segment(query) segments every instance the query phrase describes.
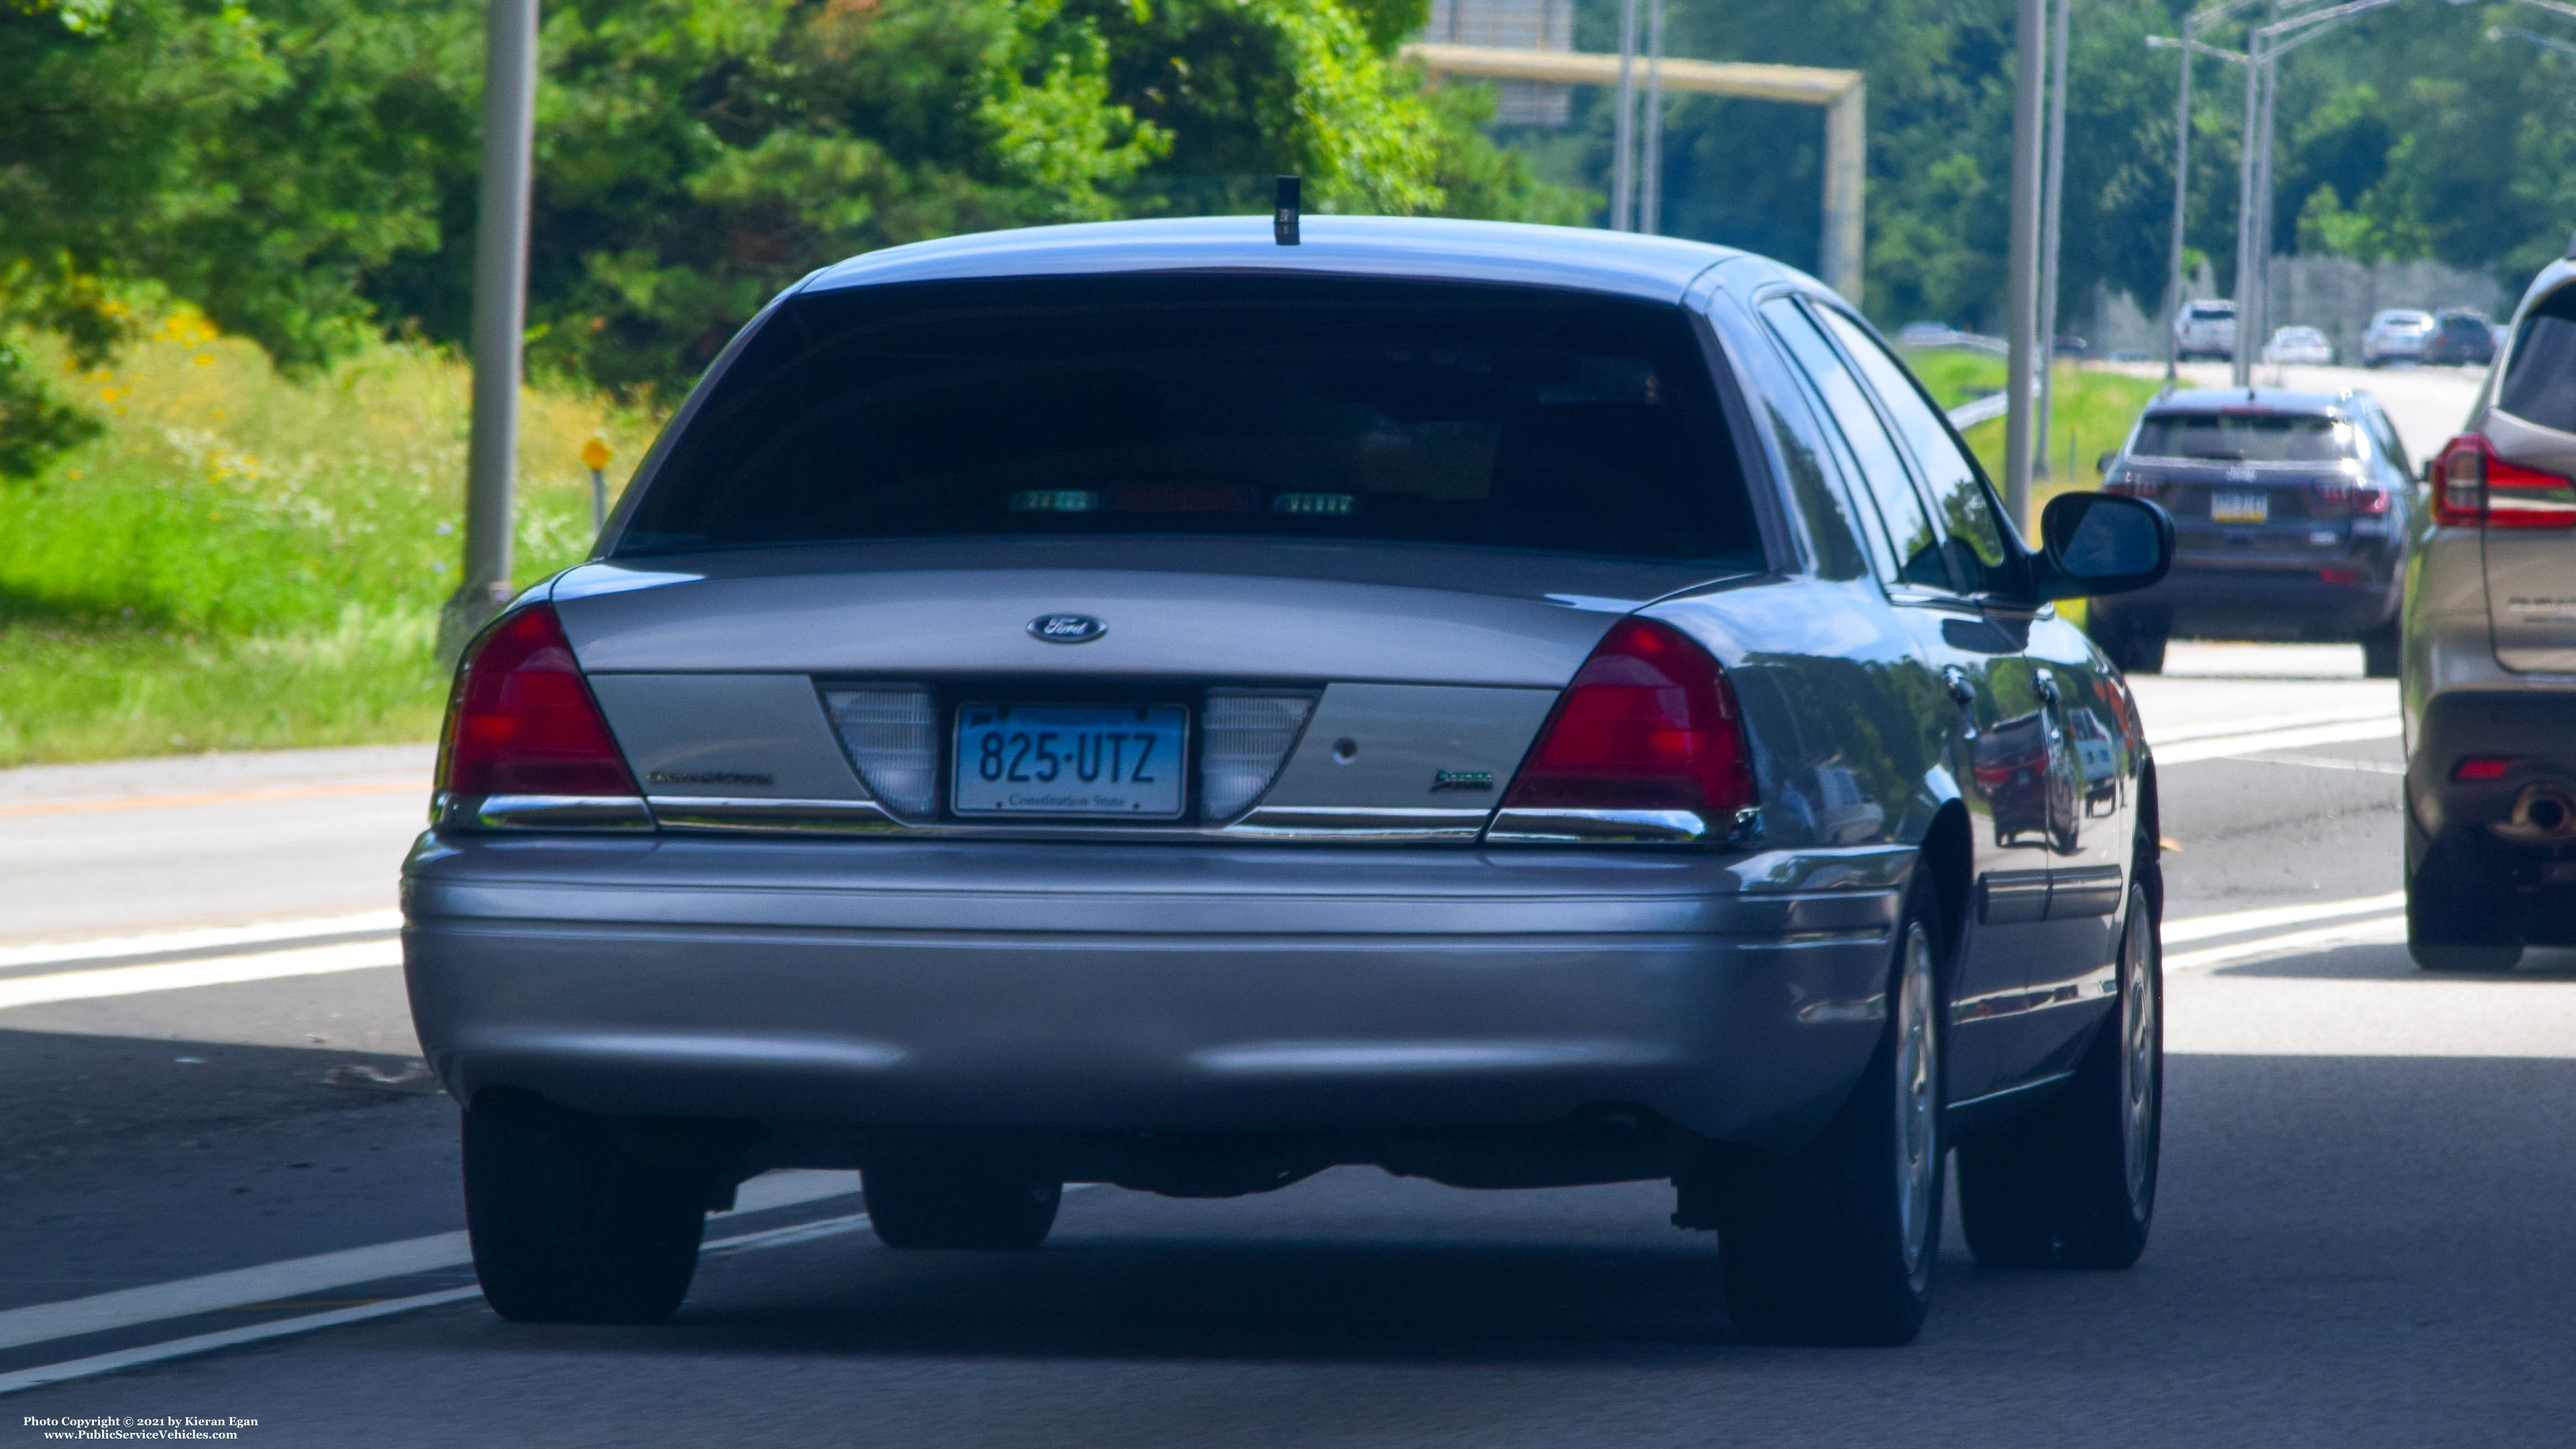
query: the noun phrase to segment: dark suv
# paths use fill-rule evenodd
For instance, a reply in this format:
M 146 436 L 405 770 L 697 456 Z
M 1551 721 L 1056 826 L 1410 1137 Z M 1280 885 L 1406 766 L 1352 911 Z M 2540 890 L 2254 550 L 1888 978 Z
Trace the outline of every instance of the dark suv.
M 2136 672 L 2160 672 L 2168 635 L 2248 639 L 2360 640 L 2370 677 L 2395 677 L 2399 664 L 2398 609 L 2413 502 L 2412 473 L 2395 430 L 2375 399 L 2355 391 L 2330 394 L 2267 389 L 2169 391 L 2148 406 L 2122 451 L 2103 460 L 2105 491 L 2158 501 L 2172 515 L 2179 534 L 2175 565 L 2164 582 L 2150 589 L 2091 604 L 2088 629 L 2121 668 Z
M 2424 343 L 2421 360 L 2425 365 L 2470 365 L 2484 367 L 2492 364 L 2496 350 L 2494 326 L 2482 313 L 2465 310 L 2448 310 L 2437 315 L 2433 331 Z

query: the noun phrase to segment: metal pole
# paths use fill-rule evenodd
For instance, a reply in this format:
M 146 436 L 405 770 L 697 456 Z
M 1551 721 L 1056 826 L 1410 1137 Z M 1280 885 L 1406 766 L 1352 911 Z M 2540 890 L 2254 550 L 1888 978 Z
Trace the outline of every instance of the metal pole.
M 2047 167 L 2044 186 L 2039 291 L 2039 396 L 2033 448 L 2035 474 L 2049 477 L 2049 439 L 2053 413 L 2054 340 L 2056 334 L 2059 297 L 2061 221 L 2062 217 L 2071 0 L 2058 0 L 2051 39 L 2052 55 L 2047 133 Z
M 2275 199 L 2273 181 L 2274 123 L 2279 65 L 2277 52 L 2267 48 L 2262 88 L 2256 172 L 2256 212 L 2253 356 L 2259 361 L 2260 349 L 2271 334 L 2272 318 L 2270 281 L 2274 248 Z
M 472 334 L 472 412 L 462 581 L 442 610 L 439 644 L 443 660 L 454 660 L 474 633 L 509 601 L 512 593 L 513 478 L 523 338 L 539 0 L 492 0 L 489 6 L 480 207 L 476 248 Z
M 1865 83 L 1856 77 L 1848 89 L 1828 105 L 1825 117 L 1824 217 L 1820 265 L 1821 280 L 1856 305 L 1863 303 L 1864 236 L 1867 97 Z
M 2037 254 L 2039 250 L 2044 16 L 2045 0 L 2018 0 L 2013 138 L 2009 223 L 2007 294 L 2008 381 L 2005 503 L 2014 525 L 2028 532 L 2034 415 L 2032 394 L 2037 292 Z
M 1660 234 L 1660 198 L 1662 165 L 1663 103 L 1662 70 L 1666 0 L 1649 0 L 1650 8 L 1645 127 L 1643 144 L 1642 213 L 1639 230 L 1648 234 Z
M 2253 223 L 2258 90 L 2267 36 L 2258 31 L 2249 37 L 2249 60 L 2241 140 L 2239 209 L 2237 215 L 2237 252 L 2234 291 L 2236 302 L 2236 338 L 2231 375 L 2233 386 L 2249 387 L 2251 366 L 2250 283 L 2252 269 Z
M 2169 288 L 2170 305 L 2167 314 L 2167 381 L 2176 381 L 2178 374 L 2178 327 L 2186 292 L 2185 263 L 2189 171 L 2194 28 L 2188 16 L 2183 25 L 2176 121 L 2175 193 L 2169 252 L 2170 271 Z
M 1637 44 L 1637 0 L 1622 0 L 1620 45 L 1614 140 L 1615 151 L 1609 228 L 1619 232 L 1633 229 L 1635 100 L 1634 67 Z

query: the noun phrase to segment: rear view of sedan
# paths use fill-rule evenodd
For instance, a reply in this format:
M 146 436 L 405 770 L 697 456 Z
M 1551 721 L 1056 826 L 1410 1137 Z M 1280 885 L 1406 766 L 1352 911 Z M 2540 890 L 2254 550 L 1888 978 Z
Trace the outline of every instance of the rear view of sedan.
M 2370 677 L 2395 677 L 2399 666 L 2399 603 L 2414 504 L 2409 463 L 2386 413 L 2366 394 L 2227 389 L 2170 391 L 2151 403 L 2103 477 L 2106 492 L 2157 501 L 2173 516 L 2179 539 L 2173 572 L 2155 588 L 2093 605 L 2087 627 L 2124 670 L 2158 672 L 2169 636 L 2286 640 L 2359 640 Z
M 2154 773 L 2125 686 L 2049 601 L 2152 583 L 2170 558 L 2170 526 L 2151 504 L 2093 494 L 2054 502 L 2039 553 L 2022 546 L 1956 435 L 1875 332 L 1815 282 L 1761 259 L 1684 242 L 1470 223 L 1311 218 L 1294 246 L 1250 218 L 1042 229 L 893 248 L 816 273 L 746 327 L 679 411 L 589 561 L 530 591 L 472 645 L 458 676 L 434 822 L 405 869 L 407 978 L 426 1053 L 464 1110 L 466 1212 L 486 1297 L 518 1321 L 658 1321 L 683 1299 L 705 1213 L 769 1167 L 859 1168 L 875 1235 L 894 1249 L 1032 1250 L 1047 1237 L 1067 1181 L 1211 1198 L 1274 1190 L 1345 1163 L 1482 1189 L 1669 1179 L 1679 1227 L 1717 1230 L 1729 1317 L 1744 1334 L 1782 1342 L 1905 1342 L 1928 1304 L 1953 1145 L 1968 1239 L 1985 1262 L 2124 1267 L 2142 1251 L 2153 1209 L 2162 1093 Z M 2027 744 L 1995 780 L 1988 734 Z

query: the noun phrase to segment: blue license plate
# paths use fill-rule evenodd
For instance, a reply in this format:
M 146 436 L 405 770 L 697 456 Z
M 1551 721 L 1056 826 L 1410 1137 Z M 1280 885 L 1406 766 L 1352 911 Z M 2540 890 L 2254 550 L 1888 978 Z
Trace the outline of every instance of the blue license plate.
M 958 707 L 951 807 L 965 815 L 1111 816 L 1141 819 L 1176 819 L 1183 813 L 1187 750 L 1187 710 L 1180 706 L 1106 706 L 967 702 Z

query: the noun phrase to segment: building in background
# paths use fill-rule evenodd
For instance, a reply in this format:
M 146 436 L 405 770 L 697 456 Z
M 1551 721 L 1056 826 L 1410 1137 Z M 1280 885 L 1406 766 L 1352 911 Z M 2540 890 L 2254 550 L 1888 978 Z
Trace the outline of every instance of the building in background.
M 1572 51 L 1574 0 L 1433 0 L 1429 24 L 1420 38 L 1435 43 L 1560 52 Z M 1566 85 L 1531 81 L 1506 80 L 1498 82 L 1499 104 L 1495 125 L 1564 127 L 1570 119 L 1570 91 Z

